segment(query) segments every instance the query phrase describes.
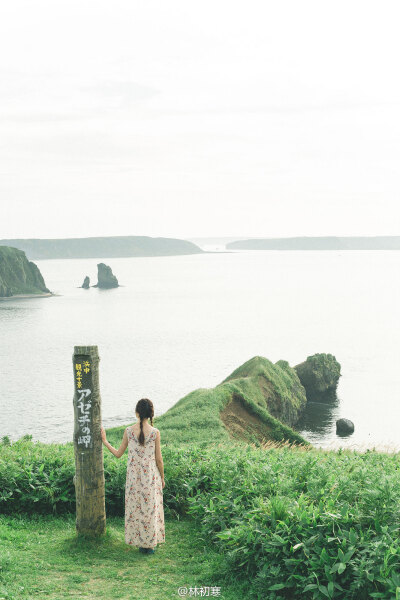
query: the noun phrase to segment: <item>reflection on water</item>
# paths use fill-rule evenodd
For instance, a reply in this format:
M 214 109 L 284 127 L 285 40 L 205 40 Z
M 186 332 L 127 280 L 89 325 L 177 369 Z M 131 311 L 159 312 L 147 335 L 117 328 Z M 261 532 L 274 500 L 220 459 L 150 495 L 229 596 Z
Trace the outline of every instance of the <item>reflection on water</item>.
M 345 434 L 343 433 L 336 433 L 336 422 L 339 418 L 343 418 L 340 414 L 340 399 L 334 390 L 319 398 L 319 401 L 307 401 L 306 408 L 301 418 L 293 428 L 314 446 L 328 450 L 336 450 L 340 448 L 358 451 L 362 452 L 374 449 L 383 452 L 400 452 L 400 445 L 392 441 L 376 443 L 366 442 L 361 442 L 354 437 L 354 432 Z
M 307 403 L 322 403 L 330 405 L 334 405 L 338 403 L 337 392 L 337 388 L 331 389 L 322 393 L 314 390 L 307 386 L 306 391 Z
M 307 401 L 305 410 L 301 418 L 295 428 L 301 435 L 313 444 L 320 445 L 322 440 L 332 440 L 332 432 L 336 433 L 336 421 L 339 417 L 339 407 L 340 401 L 335 392 L 326 395 L 318 401 Z

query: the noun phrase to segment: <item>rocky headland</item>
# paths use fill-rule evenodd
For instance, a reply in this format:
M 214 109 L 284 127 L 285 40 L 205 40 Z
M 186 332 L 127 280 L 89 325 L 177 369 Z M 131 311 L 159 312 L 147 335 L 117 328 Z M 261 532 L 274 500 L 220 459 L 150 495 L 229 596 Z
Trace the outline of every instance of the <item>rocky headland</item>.
M 42 275 L 36 264 L 28 260 L 24 252 L 14 247 L 0 246 L 0 298 L 7 298 L 17 296 L 23 296 L 27 297 L 31 296 L 52 295 L 50 291 L 46 286 Z
M 296 369 L 291 367 L 287 361 L 281 360 L 274 363 L 262 356 L 254 356 L 236 369 L 225 379 L 213 388 L 199 388 L 189 393 L 158 418 L 158 423 L 171 439 L 178 438 L 186 444 L 201 442 L 205 430 L 212 431 L 216 442 L 235 440 L 249 443 L 288 442 L 293 444 L 310 445 L 293 427 L 299 422 L 307 406 L 306 391 L 299 378 Z M 182 428 L 182 423 L 188 423 L 187 427 Z

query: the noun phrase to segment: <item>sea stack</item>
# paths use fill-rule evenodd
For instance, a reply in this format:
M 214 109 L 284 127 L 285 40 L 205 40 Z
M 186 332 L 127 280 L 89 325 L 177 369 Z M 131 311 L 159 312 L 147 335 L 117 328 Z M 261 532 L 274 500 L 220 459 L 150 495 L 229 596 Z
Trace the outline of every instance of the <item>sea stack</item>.
M 307 360 L 294 367 L 301 382 L 306 392 L 307 400 L 312 401 L 316 400 L 321 401 L 331 400 L 335 395 L 338 382 L 341 375 L 341 366 L 332 354 L 319 353 L 307 357 Z
M 89 276 L 86 276 L 83 283 L 81 287 L 85 289 L 89 289 L 90 284 L 90 280 Z
M 103 263 L 100 263 L 97 265 L 98 269 L 98 283 L 93 287 L 97 287 L 105 289 L 114 288 L 119 286 L 117 278 L 113 274 L 111 268 Z

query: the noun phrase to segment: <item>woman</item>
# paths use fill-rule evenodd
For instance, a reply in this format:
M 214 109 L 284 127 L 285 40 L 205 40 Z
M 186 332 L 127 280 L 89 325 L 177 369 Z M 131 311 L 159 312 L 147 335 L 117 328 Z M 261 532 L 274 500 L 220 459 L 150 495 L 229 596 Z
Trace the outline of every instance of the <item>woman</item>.
M 139 551 L 148 554 L 154 553 L 157 543 L 165 543 L 164 511 L 163 506 L 164 470 L 160 442 L 160 431 L 153 426 L 154 409 L 152 402 L 146 398 L 142 398 L 137 404 L 135 409 L 136 415 L 140 422 L 126 428 L 124 432 L 122 442 L 118 451 L 107 441 L 105 430 L 101 427 L 102 442 L 119 459 L 128 447 L 128 453 L 127 472 L 125 490 L 125 540 L 127 544 L 139 546 Z M 151 426 L 147 422 L 150 418 Z

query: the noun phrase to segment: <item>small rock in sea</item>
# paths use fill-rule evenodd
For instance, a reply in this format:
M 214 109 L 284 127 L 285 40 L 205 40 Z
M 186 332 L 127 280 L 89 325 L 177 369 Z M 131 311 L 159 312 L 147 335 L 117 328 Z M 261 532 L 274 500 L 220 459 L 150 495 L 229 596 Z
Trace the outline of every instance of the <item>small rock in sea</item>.
M 97 265 L 98 269 L 98 283 L 93 287 L 105 288 L 105 289 L 118 287 L 119 285 L 117 278 L 113 274 L 111 268 L 103 263 L 100 263 Z
M 336 433 L 339 434 L 349 434 L 354 432 L 354 423 L 350 420 L 345 418 L 341 418 L 341 419 L 336 420 Z
M 87 276 L 86 276 L 83 283 L 81 287 L 85 289 L 89 289 L 90 285 L 90 278 Z

